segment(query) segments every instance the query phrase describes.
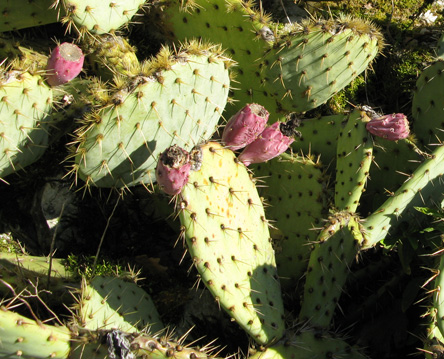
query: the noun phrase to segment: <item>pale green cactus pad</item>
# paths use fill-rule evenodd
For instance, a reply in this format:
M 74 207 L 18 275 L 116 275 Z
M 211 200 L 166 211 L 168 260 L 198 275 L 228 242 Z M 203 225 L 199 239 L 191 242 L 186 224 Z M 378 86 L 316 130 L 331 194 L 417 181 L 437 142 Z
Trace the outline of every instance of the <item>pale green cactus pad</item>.
M 146 0 L 127 0 L 123 1 L 107 0 L 56 0 L 54 6 L 61 10 L 64 15 L 62 22 L 66 23 L 69 29 L 73 29 L 81 35 L 88 33 L 93 35 L 97 35 L 107 33 L 112 33 L 130 22 L 133 16 L 139 11 Z
M 229 59 L 222 56 L 218 47 L 196 43 L 192 43 L 174 51 L 164 47 L 155 58 L 143 65 L 141 75 L 127 79 L 121 87 L 113 91 L 107 99 L 88 115 L 83 125 L 77 132 L 77 145 L 73 146 L 72 150 L 75 161 L 72 171 L 88 185 L 94 185 L 100 187 L 125 187 L 140 184 L 150 184 L 156 181 L 154 172 L 159 154 L 172 144 L 176 144 L 188 150 L 201 141 L 208 140 L 216 130 L 219 119 L 227 101 L 230 84 L 228 69 L 231 63 Z
M 71 335 L 69 329 L 63 326 L 57 327 L 44 324 L 18 314 L 3 307 L 0 307 L 0 357 L 14 359 L 40 359 L 53 358 L 58 359 L 69 358 Z
M 277 275 L 274 253 L 270 240 L 270 234 L 262 203 L 255 186 L 245 166 L 237 160 L 233 152 L 214 142 L 202 146 L 202 164 L 200 170 L 190 172 L 188 183 L 179 195 L 180 212 L 179 217 L 183 226 L 188 249 L 202 281 L 214 296 L 219 305 L 255 340 L 261 344 L 268 344 L 281 338 L 284 331 L 283 308 L 279 279 Z
M 43 155 L 48 142 L 49 128 L 46 119 L 52 109 L 53 94 L 51 88 L 44 82 L 43 78 L 39 75 L 21 71 L 6 70 L 4 67 L 0 67 L 1 74 L 0 83 L 0 179 L 31 164 Z
M 160 331 L 164 328 L 159 315 L 150 296 L 141 288 L 134 283 L 125 281 L 123 279 L 115 277 L 97 277 L 89 282 L 83 279 L 77 310 L 77 314 L 80 326 L 89 330 L 108 329 L 117 329 L 131 333 L 147 328 L 154 333 Z
M 317 19 L 293 24 L 282 29 L 280 25 L 272 21 L 270 16 L 258 10 L 259 6 L 250 1 L 230 0 L 217 0 L 213 1 L 201 0 L 185 1 L 165 0 L 166 10 L 161 13 L 163 30 L 177 42 L 192 38 L 199 38 L 222 45 L 239 65 L 235 68 L 237 84 L 233 97 L 241 104 L 254 102 L 263 105 L 271 113 L 303 112 L 314 108 L 324 103 L 366 69 L 383 47 L 383 39 L 377 27 L 365 20 L 345 16 L 330 20 Z

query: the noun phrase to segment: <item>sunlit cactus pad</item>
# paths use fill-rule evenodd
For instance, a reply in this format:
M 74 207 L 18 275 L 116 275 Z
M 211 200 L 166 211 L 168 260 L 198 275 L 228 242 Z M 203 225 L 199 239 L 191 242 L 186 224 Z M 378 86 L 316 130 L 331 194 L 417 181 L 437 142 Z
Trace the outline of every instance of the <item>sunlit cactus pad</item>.
M 189 1 L 165 0 L 167 10 L 162 13 L 164 21 L 163 30 L 177 41 L 183 41 L 190 38 L 199 38 L 221 44 L 239 65 L 236 70 L 238 85 L 233 97 L 241 103 L 256 102 L 264 106 L 271 112 L 303 112 L 314 108 L 324 103 L 337 92 L 342 89 L 367 68 L 383 47 L 384 40 L 377 27 L 369 21 L 349 16 L 342 16 L 330 20 L 316 19 L 305 20 L 301 23 L 295 23 L 284 28 L 261 10 L 259 5 L 251 1 L 229 0 L 217 0 L 213 1 L 201 0 Z
M 280 285 L 277 274 L 273 249 L 262 203 L 255 186 L 246 167 L 237 160 L 233 152 L 214 142 L 210 142 L 202 147 L 202 164 L 200 170 L 190 172 L 189 181 L 180 194 L 180 219 L 183 226 L 188 249 L 203 282 L 214 296 L 219 305 L 231 315 L 237 322 L 253 339 L 262 344 L 267 344 L 282 337 L 284 331 L 283 308 Z
M 48 125 L 45 121 L 52 108 L 53 94 L 51 88 L 46 84 L 40 75 L 21 71 L 8 70 L 3 67 L 0 67 L 0 150 L 0 179 L 33 163 L 43 154 L 47 146 L 49 131 Z
M 67 23 L 69 29 L 73 28 L 80 34 L 88 33 L 95 35 L 114 32 L 131 21 L 132 18 L 147 0 L 127 0 L 123 1 L 107 0 L 55 0 L 54 7 L 58 6 L 64 15 L 62 22 Z
M 157 56 L 148 63 L 142 65 L 142 75 L 131 78 L 113 91 L 103 102 L 99 108 L 88 115 L 83 126 L 77 132 L 77 146 L 72 150 L 75 161 L 73 172 L 88 185 L 94 184 L 99 187 L 122 187 L 155 182 L 155 169 L 159 154 L 172 144 L 176 144 L 189 151 L 195 144 L 212 136 L 215 131 L 221 114 L 227 101 L 230 81 L 228 70 L 231 61 L 221 55 L 218 47 L 193 43 L 175 52 L 164 47 Z

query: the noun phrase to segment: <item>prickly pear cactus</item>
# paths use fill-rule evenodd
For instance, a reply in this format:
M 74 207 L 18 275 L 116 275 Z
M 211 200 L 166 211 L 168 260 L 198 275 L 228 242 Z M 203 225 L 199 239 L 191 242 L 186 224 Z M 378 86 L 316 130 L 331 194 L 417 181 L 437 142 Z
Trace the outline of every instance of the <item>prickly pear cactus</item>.
M 301 151 L 306 155 L 318 156 L 320 161 L 326 165 L 328 165 L 335 161 L 335 157 L 337 145 L 337 139 L 339 134 L 343 127 L 343 124 L 347 122 L 350 114 L 338 114 L 304 119 L 301 121 L 301 125 L 298 129 L 301 134 L 301 138 L 292 144 L 293 151 L 297 153 Z
M 259 193 L 265 200 L 267 204 L 265 208 L 267 217 L 278 230 L 273 232 L 278 238 L 274 238 L 276 254 L 276 261 L 283 288 L 294 288 L 303 276 L 306 270 L 311 249 L 311 243 L 316 240 L 317 233 L 314 229 L 321 225 L 320 221 L 324 216 L 327 206 L 327 198 L 326 189 L 327 178 L 321 165 L 306 157 L 291 155 L 284 153 L 277 158 L 265 163 L 255 165 L 252 169 L 255 175 L 263 185 L 259 187 Z
M 210 142 L 202 146 L 202 162 L 200 170 L 190 172 L 188 183 L 183 189 L 178 198 L 180 209 L 179 217 L 183 227 L 188 250 L 199 273 L 202 281 L 214 296 L 219 305 L 256 341 L 261 344 L 269 344 L 281 338 L 284 332 L 283 309 L 279 279 L 277 275 L 274 253 L 270 240 L 270 235 L 262 203 L 255 186 L 245 166 L 238 161 L 233 152 L 214 142 Z
M 234 97 L 240 104 L 256 102 L 267 108 L 271 113 L 284 112 L 302 112 L 319 106 L 348 84 L 360 73 L 365 70 L 383 46 L 382 37 L 376 27 L 364 20 L 346 17 L 330 20 L 305 21 L 301 24 L 295 23 L 284 31 L 280 30 L 278 24 L 272 22 L 269 16 L 256 9 L 253 3 L 236 0 L 225 1 L 221 0 L 211 1 L 199 0 L 186 2 L 178 1 L 165 1 L 166 9 L 162 14 L 164 30 L 177 41 L 192 38 L 200 38 L 221 44 L 239 65 L 236 72 L 239 91 L 234 92 Z
M 419 165 L 402 186 L 395 192 L 376 210 L 371 215 L 367 217 L 363 224 L 365 231 L 365 240 L 363 248 L 370 248 L 388 236 L 390 229 L 394 227 L 401 221 L 406 221 L 410 218 L 408 213 L 416 206 L 426 206 L 432 203 L 440 203 L 442 199 L 442 193 L 441 186 L 434 185 L 441 182 L 444 171 L 444 146 L 440 145 L 432 153 L 429 158 Z
M 134 283 L 128 282 L 116 277 L 97 277 L 89 282 L 84 279 L 82 283 L 79 300 L 77 308 L 78 323 L 83 328 L 91 330 L 105 329 L 117 329 L 131 333 L 148 327 L 152 333 L 160 331 L 164 328 L 159 315 L 149 295 L 141 288 Z
M 263 351 L 259 351 L 248 357 L 251 359 L 279 359 L 296 358 L 301 359 L 324 358 L 363 359 L 367 358 L 358 348 L 350 345 L 342 338 L 336 335 L 309 328 L 304 328 L 299 331 L 287 334 L 284 340 L 277 344 L 267 348 Z
M 113 33 L 117 30 L 130 22 L 132 18 L 142 7 L 146 0 L 128 0 L 124 1 L 106 0 L 56 0 L 53 6 L 65 15 L 61 21 L 66 24 L 69 30 L 72 29 L 81 35 L 87 34 L 96 35 L 107 33 Z
M 444 89 L 444 60 L 439 59 L 423 70 L 417 80 L 412 103 L 412 115 L 414 120 L 412 123 L 412 130 L 421 144 L 426 146 L 437 142 L 444 139 L 442 130 L 443 126 L 443 117 L 444 111 L 441 105 L 442 99 L 442 93 Z
M 50 9 L 54 2 L 54 0 L 36 0 L 32 1 L 26 0 L 3 0 L 0 6 L 0 12 L 2 15 L 0 19 L 0 32 L 12 31 L 35 26 L 44 25 L 57 22 L 58 20 L 58 12 Z
M 24 168 L 34 162 L 42 156 L 46 148 L 48 141 L 49 126 L 46 120 L 52 109 L 53 94 L 51 89 L 40 75 L 18 70 L 8 69 L 0 66 L 0 115 L 1 119 L 0 126 L 0 175 L 1 179 L 14 172 Z
M 91 112 L 87 117 L 83 127 L 77 131 L 77 146 L 72 146 L 72 156 L 76 159 L 72 171 L 88 185 L 95 185 L 99 187 L 124 187 L 139 184 L 149 184 L 155 182 L 155 170 L 158 155 L 174 143 L 188 151 L 197 143 L 210 138 L 216 130 L 217 124 L 227 100 L 230 83 L 228 68 L 231 63 L 227 58 L 223 57 L 217 47 L 193 42 L 174 52 L 167 48 L 163 48 L 156 58 L 143 66 L 143 74 L 129 79 L 105 99 L 97 110 Z
M 355 116 L 351 115 L 338 137 L 335 186 L 335 207 L 340 210 L 355 212 L 359 205 L 360 199 L 365 187 L 373 157 L 373 144 L 372 139 L 366 129 L 366 124 L 371 120 L 363 110 L 360 114 L 354 112 Z
M 86 38 L 84 42 L 85 51 L 86 55 L 86 59 L 95 75 L 99 77 L 104 81 L 111 81 L 114 76 L 131 76 L 136 75 L 140 70 L 140 64 L 137 57 L 135 48 L 129 44 L 128 40 L 121 36 L 106 34 L 99 36 Z
M 329 218 L 328 222 L 319 234 L 313 250 L 311 253 L 306 275 L 306 280 L 299 319 L 303 322 L 309 322 L 311 326 L 327 329 L 331 326 L 333 317 L 339 298 L 342 293 L 349 271 L 350 266 L 359 252 L 364 240 L 362 232 L 362 227 L 357 216 L 347 212 L 337 212 Z
M 68 328 L 63 326 L 58 327 L 47 325 L 41 322 L 37 322 L 7 309 L 6 307 L 0 307 L 0 335 L 1 339 L 0 350 L 0 357 L 5 358 L 28 358 L 36 359 L 53 358 L 58 359 L 67 358 L 70 351 L 71 334 Z

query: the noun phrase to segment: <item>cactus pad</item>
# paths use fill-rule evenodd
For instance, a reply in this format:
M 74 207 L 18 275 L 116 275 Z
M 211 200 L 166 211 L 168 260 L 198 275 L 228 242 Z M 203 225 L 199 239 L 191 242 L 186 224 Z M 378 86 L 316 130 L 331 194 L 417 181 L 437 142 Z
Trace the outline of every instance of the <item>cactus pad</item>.
M 78 307 L 79 324 L 84 328 L 91 330 L 106 329 L 117 329 L 128 332 L 135 332 L 149 326 L 152 332 L 156 332 L 162 330 L 163 326 L 158 313 L 149 295 L 142 289 L 134 283 L 128 282 L 116 277 L 96 277 L 89 283 L 85 280 L 82 281 L 82 287 Z
M 235 157 L 233 152 L 214 142 L 202 146 L 202 165 L 200 170 L 190 172 L 189 182 L 183 189 L 179 196 L 181 222 L 183 226 L 188 249 L 203 282 L 214 296 L 222 308 L 229 313 L 250 336 L 259 343 L 267 344 L 281 338 L 284 330 L 282 298 L 268 226 L 261 200 L 246 168 Z
M 73 171 L 89 185 L 93 184 L 99 187 L 122 187 L 155 182 L 155 169 L 159 154 L 173 143 L 188 151 L 197 143 L 212 136 L 227 100 L 229 88 L 229 76 L 227 68 L 230 63 L 227 58 L 222 57 L 215 46 L 192 43 L 174 53 L 165 47 L 150 63 L 144 65 L 145 75 L 129 79 L 127 84 L 114 92 L 100 108 L 89 115 L 83 127 L 78 130 L 77 148 L 72 149 L 75 160 Z
M 52 108 L 53 93 L 51 89 L 46 85 L 41 76 L 21 71 L 4 71 L 0 78 L 0 178 L 4 177 L 33 163 L 44 153 L 48 140 L 48 125 L 45 121 Z M 0 71 L 4 70 L 0 66 Z

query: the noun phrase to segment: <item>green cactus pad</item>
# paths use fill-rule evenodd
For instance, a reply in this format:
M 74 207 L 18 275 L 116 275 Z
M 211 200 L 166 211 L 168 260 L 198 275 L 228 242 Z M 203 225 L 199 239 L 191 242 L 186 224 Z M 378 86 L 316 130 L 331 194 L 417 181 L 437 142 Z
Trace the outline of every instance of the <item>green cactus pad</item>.
M 65 16 L 61 21 L 67 24 L 69 30 L 73 29 L 81 35 L 88 33 L 94 35 L 98 35 L 106 33 L 113 33 L 117 30 L 130 22 L 132 18 L 142 7 L 146 0 L 128 0 L 118 2 L 114 0 L 56 0 L 54 5 L 60 9 Z
M 58 22 L 58 12 L 50 8 L 55 0 L 2 0 L 0 7 L 0 14 L 2 15 L 0 18 L 0 32 L 12 31 L 30 27 L 38 26 Z
M 444 139 L 444 134 L 442 130 L 444 126 L 444 110 L 442 104 L 442 94 L 444 90 L 444 60 L 439 59 L 423 70 L 417 80 L 412 103 L 412 113 L 414 121 L 411 123 L 412 130 L 421 144 L 426 146 L 430 144 L 438 143 L 438 141 Z
M 44 153 L 48 140 L 48 123 L 44 121 L 52 109 L 53 94 L 51 88 L 45 84 L 41 76 L 21 71 L 8 71 L 0 67 L 0 71 L 3 71 L 0 80 L 0 179 L 16 171 L 24 168 L 37 160 Z
M 364 71 L 380 50 L 383 42 L 380 33 L 371 23 L 362 20 L 345 17 L 334 20 L 305 21 L 301 24 L 295 23 L 283 33 L 279 25 L 270 21 L 270 17 L 255 9 L 252 2 L 218 0 L 214 1 L 200 0 L 185 2 L 175 0 L 167 2 L 166 10 L 162 14 L 165 32 L 172 36 L 176 42 L 191 38 L 199 38 L 221 44 L 238 64 L 236 78 L 238 91 L 234 91 L 234 97 L 241 104 L 254 102 L 263 105 L 270 113 L 285 112 L 303 112 L 318 106 L 325 102 L 338 91 L 348 84 L 360 73 Z
M 305 359 L 318 359 L 330 358 L 353 359 L 363 359 L 368 358 L 357 348 L 350 345 L 343 339 L 337 335 L 308 328 L 305 328 L 296 332 L 287 334 L 287 338 L 280 343 L 267 348 L 263 351 L 259 351 L 250 356 L 249 359 L 286 359 L 290 358 Z
M 304 119 L 301 121 L 301 125 L 298 129 L 301 134 L 301 138 L 292 144 L 293 151 L 297 153 L 302 151 L 306 155 L 318 156 L 321 161 L 326 165 L 330 165 L 335 161 L 335 157 L 337 145 L 337 138 L 343 127 L 343 123 L 346 123 L 350 114 L 340 114 L 336 115 L 331 115 Z
M 383 203 L 404 183 L 424 159 L 423 154 L 420 153 L 415 145 L 409 141 L 404 140 L 396 141 L 390 141 L 385 139 L 373 137 L 373 151 L 374 165 L 371 166 L 369 178 L 366 190 L 361 199 L 361 205 L 364 201 L 371 212 Z
M 166 47 L 150 62 L 142 66 L 143 75 L 128 79 L 120 89 L 116 90 L 101 104 L 100 108 L 89 114 L 83 127 L 77 131 L 77 146 L 72 148 L 74 160 L 73 172 L 88 185 L 94 184 L 99 187 L 124 187 L 139 184 L 149 184 L 155 182 L 154 170 L 157 164 L 158 155 L 174 143 L 189 151 L 196 143 L 210 138 L 216 130 L 218 121 L 227 101 L 230 80 L 227 67 L 232 63 L 226 58 L 221 56 L 218 47 L 192 43 L 174 53 Z
M 179 218 L 183 226 L 188 249 L 203 282 L 213 295 L 220 306 L 255 340 L 261 344 L 268 344 L 280 338 L 284 332 L 283 309 L 279 279 L 277 274 L 273 249 L 270 242 L 270 236 L 262 202 L 245 166 L 237 161 L 233 152 L 214 142 L 202 146 L 202 165 L 200 170 L 190 172 L 189 181 L 180 194 L 179 200 L 180 208 Z
M 41 288 L 47 289 L 54 293 L 55 291 L 60 290 L 67 294 L 66 285 L 73 280 L 73 274 L 68 271 L 63 264 L 63 260 L 56 258 L 40 257 L 13 253 L 0 253 L 0 265 L 1 279 L 13 287 L 16 293 L 19 293 L 26 288 L 32 285 L 37 285 Z M 0 285 L 0 293 L 10 296 L 10 288 Z M 53 296 L 49 296 L 50 300 L 54 299 Z M 60 293 L 58 293 L 59 299 L 60 299 Z
M 363 224 L 365 231 L 365 240 L 363 248 L 370 248 L 388 236 L 390 229 L 403 221 L 408 221 L 410 217 L 409 212 L 416 206 L 426 206 L 435 203 L 440 203 L 442 199 L 442 188 L 439 184 L 444 173 L 444 146 L 439 145 L 432 153 L 430 158 L 424 161 L 396 191 L 376 210 L 371 215 L 367 217 Z
M 147 327 L 149 327 L 151 332 L 158 332 L 164 328 L 159 315 L 149 295 L 141 288 L 134 283 L 125 281 L 116 277 L 95 277 L 92 281 L 88 282 L 83 280 L 77 311 L 79 325 L 83 328 L 91 330 L 95 330 L 118 329 L 123 331 L 132 333 Z
M 67 358 L 70 351 L 70 344 L 71 336 L 68 328 L 61 326 L 59 327 L 47 325 L 25 317 L 6 309 L 5 307 L 0 307 L 0 357 L 14 359 L 46 359 L 48 358 L 61 359 Z
M 338 212 L 329 218 L 329 221 L 319 235 L 311 253 L 306 275 L 306 280 L 299 319 L 304 322 L 309 322 L 311 326 L 328 329 L 332 323 L 332 320 L 339 298 L 342 293 L 345 282 L 350 270 L 349 267 L 359 252 L 364 239 L 362 233 L 362 229 L 358 219 L 352 214 L 345 212 Z
M 283 109 L 292 112 L 303 112 L 314 108 L 324 103 L 336 93 L 345 87 L 355 78 L 366 69 L 379 52 L 382 44 L 381 36 L 376 28 L 370 23 L 361 19 L 346 16 L 333 20 L 306 21 L 301 24 L 295 24 L 293 28 L 284 33 L 280 34 L 276 42 L 260 61 L 261 81 L 266 92 L 266 97 L 272 96 Z M 262 99 L 253 99 L 261 103 Z
M 360 199 L 365 187 L 373 157 L 373 145 L 372 138 L 366 129 L 366 124 L 370 119 L 363 110 L 362 112 L 351 115 L 338 137 L 335 186 L 335 206 L 337 210 L 343 211 L 355 212 L 358 207 Z
M 311 249 L 311 243 L 316 239 L 317 233 L 314 228 L 321 226 L 320 222 L 327 205 L 327 197 L 325 192 L 326 180 L 322 166 L 306 157 L 294 156 L 284 153 L 280 157 L 264 163 L 255 165 L 252 168 L 255 175 L 264 184 L 259 189 L 260 196 L 264 198 L 268 204 L 265 208 L 267 217 L 278 230 L 279 239 L 275 240 L 276 260 L 281 281 L 283 287 L 294 287 L 302 277 L 306 270 Z

